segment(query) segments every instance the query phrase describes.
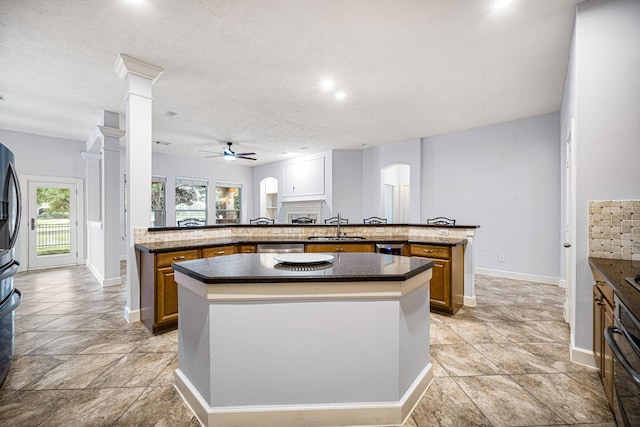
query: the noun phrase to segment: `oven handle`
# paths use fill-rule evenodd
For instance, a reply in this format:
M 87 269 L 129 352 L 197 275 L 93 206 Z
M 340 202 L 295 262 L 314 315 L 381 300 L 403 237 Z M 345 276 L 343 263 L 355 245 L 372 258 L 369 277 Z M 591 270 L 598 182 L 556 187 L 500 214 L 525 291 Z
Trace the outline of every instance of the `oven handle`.
M 604 334 L 605 340 L 608 345 L 614 354 L 614 355 L 623 366 L 625 370 L 629 373 L 637 384 L 640 384 L 640 373 L 634 369 L 622 353 L 620 349 L 614 339 L 612 334 L 616 333 L 624 336 L 623 332 L 617 327 L 613 326 L 609 326 L 604 330 Z

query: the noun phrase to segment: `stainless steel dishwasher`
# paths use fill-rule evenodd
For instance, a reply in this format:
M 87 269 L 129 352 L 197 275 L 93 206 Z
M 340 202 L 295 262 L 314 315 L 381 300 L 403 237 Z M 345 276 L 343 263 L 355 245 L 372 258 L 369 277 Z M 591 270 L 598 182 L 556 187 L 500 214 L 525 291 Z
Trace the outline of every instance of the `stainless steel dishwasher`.
M 257 244 L 257 253 L 304 253 L 304 244 L 300 243 L 272 243 L 268 244 Z

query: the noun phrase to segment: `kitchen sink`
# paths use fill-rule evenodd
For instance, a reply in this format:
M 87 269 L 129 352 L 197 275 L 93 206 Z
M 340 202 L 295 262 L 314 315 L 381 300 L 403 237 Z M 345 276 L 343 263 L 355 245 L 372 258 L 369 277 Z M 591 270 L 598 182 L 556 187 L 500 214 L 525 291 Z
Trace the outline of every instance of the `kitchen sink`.
M 348 236 L 339 237 L 335 236 L 312 236 L 307 238 L 309 239 L 307 240 L 322 241 L 354 241 L 365 240 L 365 238 L 356 236 L 352 237 Z

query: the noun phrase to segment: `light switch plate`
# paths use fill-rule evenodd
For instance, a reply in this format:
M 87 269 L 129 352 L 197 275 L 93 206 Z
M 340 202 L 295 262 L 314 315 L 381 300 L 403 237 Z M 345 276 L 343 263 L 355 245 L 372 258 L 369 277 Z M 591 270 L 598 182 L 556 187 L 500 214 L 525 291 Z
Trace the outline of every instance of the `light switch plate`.
M 279 228 L 273 228 L 272 231 L 273 234 L 281 234 L 282 230 Z

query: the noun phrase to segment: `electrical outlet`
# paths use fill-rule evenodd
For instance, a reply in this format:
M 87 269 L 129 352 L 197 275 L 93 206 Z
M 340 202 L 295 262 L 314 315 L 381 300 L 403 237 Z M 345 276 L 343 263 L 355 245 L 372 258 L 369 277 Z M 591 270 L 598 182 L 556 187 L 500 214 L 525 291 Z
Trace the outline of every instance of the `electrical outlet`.
M 438 234 L 442 236 L 448 236 L 449 234 L 449 230 L 443 229 L 445 230 L 438 230 Z
M 201 230 L 194 230 L 193 233 L 193 237 L 202 237 L 204 234 L 205 233 Z
M 285 234 L 291 234 L 293 233 L 293 229 L 289 228 L 285 228 Z
M 273 234 L 281 234 L 282 230 L 279 228 L 274 228 L 271 230 Z
M 384 233 L 384 228 L 380 227 L 378 227 L 375 229 L 376 233 Z
M 499 255 L 498 257 L 498 261 L 501 262 L 505 262 L 505 255 Z
M 293 228 L 293 231 L 291 232 L 298 234 L 302 233 L 301 232 L 301 228 Z

